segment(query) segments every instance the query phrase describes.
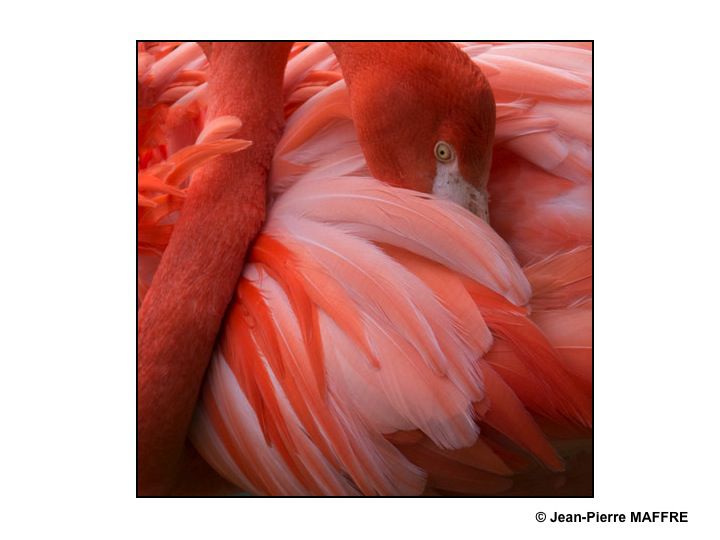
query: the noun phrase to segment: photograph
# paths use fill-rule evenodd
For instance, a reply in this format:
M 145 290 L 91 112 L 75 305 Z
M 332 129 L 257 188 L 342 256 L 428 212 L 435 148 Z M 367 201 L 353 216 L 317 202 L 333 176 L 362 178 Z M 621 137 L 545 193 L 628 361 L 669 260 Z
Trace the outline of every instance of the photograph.
M 3 124 L 1 331 L 3 499 L 0 537 L 14 540 L 481 540 L 498 538 L 544 540 L 702 540 L 720 537 L 717 507 L 718 311 L 717 130 L 717 16 L 702 2 L 601 4 L 571 0 L 501 3 L 364 0 L 356 4 L 317 0 L 292 3 L 160 0 L 108 5 L 68 0 L 61 3 L 13 3 L 4 12 Z
M 136 497 L 386 497 L 589 498 L 594 496 L 593 243 L 593 41 L 136 41 L 137 299 Z

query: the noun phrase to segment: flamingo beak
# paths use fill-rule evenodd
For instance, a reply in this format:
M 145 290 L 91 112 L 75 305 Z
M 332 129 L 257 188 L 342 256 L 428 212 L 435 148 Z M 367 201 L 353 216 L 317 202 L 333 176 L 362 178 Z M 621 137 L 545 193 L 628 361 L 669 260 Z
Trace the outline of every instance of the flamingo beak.
M 436 174 L 433 184 L 432 193 L 440 198 L 452 201 L 462 206 L 489 224 L 489 199 L 487 190 L 483 187 L 477 188 L 463 177 L 458 168 L 457 162 L 452 163 L 438 163 Z M 487 178 L 480 180 L 476 185 L 487 186 Z
M 476 189 L 470 186 L 470 190 L 475 190 L 470 194 L 467 209 L 478 216 L 484 221 L 489 224 L 489 196 L 486 189 Z

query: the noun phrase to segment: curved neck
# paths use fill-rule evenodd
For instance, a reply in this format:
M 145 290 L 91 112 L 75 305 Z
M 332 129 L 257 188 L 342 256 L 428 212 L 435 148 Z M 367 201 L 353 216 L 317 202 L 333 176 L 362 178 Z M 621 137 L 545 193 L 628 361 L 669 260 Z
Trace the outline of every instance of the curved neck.
M 417 65 L 413 60 L 423 55 L 434 54 L 444 54 L 457 48 L 453 45 L 447 42 L 328 42 L 340 64 L 344 78 L 350 88 L 355 80 L 371 71 L 376 75 L 380 72 L 390 72 Z

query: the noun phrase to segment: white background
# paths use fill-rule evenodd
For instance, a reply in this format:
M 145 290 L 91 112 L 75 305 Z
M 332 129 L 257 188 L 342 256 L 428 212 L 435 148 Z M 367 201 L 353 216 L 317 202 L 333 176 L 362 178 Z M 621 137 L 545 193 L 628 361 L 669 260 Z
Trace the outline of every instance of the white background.
M 718 313 L 718 70 L 717 19 L 701 2 L 607 3 L 527 1 L 502 2 L 359 2 L 186 2 L 163 2 L 7 4 L 2 14 L 0 221 L 0 385 L 0 498 L 0 538 L 333 538 L 481 538 L 528 534 L 535 538 L 677 537 L 718 538 Z M 135 499 L 135 39 L 290 39 L 385 38 L 444 39 L 595 39 L 595 499 L 219 500 Z M 535 512 L 586 512 L 689 511 L 690 524 L 536 524 Z

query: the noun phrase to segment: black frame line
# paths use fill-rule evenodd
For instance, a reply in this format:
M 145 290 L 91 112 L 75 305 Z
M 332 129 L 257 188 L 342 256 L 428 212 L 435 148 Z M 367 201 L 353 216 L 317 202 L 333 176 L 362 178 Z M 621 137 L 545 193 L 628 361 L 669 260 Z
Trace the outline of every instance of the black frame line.
M 442 499 L 465 498 L 488 499 L 556 499 L 560 498 L 591 499 L 595 497 L 595 384 L 594 303 L 595 277 L 594 269 L 594 233 L 595 229 L 594 212 L 594 156 L 594 103 L 594 52 L 595 40 L 581 39 L 541 40 L 516 40 L 490 39 L 485 41 L 512 43 L 544 43 L 550 41 L 561 43 L 584 42 L 592 44 L 591 69 L 592 77 L 591 130 L 592 134 L 591 145 L 592 154 L 591 189 L 591 212 L 593 249 L 591 249 L 592 283 L 591 335 L 592 353 L 592 412 L 593 424 L 591 433 L 593 478 L 592 483 L 592 494 L 571 496 L 565 495 L 452 495 L 383 496 L 383 498 L 435 498 Z M 136 498 L 186 498 L 195 499 L 218 498 L 317 498 L 321 499 L 334 498 L 363 499 L 367 496 L 355 495 L 346 497 L 311 495 L 266 496 L 249 494 L 239 495 L 139 495 L 137 490 L 138 486 L 138 412 L 139 408 L 138 395 L 139 391 L 137 370 L 138 360 L 138 344 L 137 333 L 139 304 L 137 304 L 135 315 L 136 332 L 135 337 L 136 361 L 135 371 L 136 443 Z M 135 73 L 133 77 L 137 77 L 138 62 L 137 55 L 137 47 L 139 43 L 150 41 L 202 41 L 235 42 L 240 40 L 175 40 L 165 39 L 159 40 L 135 39 Z M 138 182 L 139 165 L 137 159 L 138 140 L 137 127 L 139 120 L 137 104 L 139 100 L 139 89 L 136 84 L 135 102 L 136 118 L 135 140 L 136 154 L 136 195 Z M 137 278 L 139 266 L 137 247 L 138 242 L 137 213 L 137 203 L 135 209 L 135 290 L 137 295 Z M 426 42 L 429 40 L 348 40 L 352 42 Z M 334 40 L 299 40 L 242 40 L 249 42 L 261 42 L 330 41 Z M 476 41 L 477 40 L 431 40 L 454 42 Z

